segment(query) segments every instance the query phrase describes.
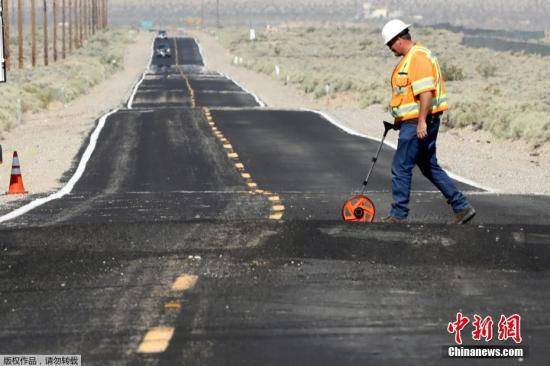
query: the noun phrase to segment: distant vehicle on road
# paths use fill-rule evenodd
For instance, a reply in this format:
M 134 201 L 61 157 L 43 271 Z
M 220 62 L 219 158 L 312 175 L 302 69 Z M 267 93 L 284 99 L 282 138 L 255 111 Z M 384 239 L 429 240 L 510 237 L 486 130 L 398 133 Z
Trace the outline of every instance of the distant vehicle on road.
M 165 39 L 169 38 L 167 36 L 167 32 L 164 30 L 159 30 L 157 36 L 157 38 L 161 39 Z
M 156 57 L 171 57 L 171 50 L 167 44 L 161 43 L 162 44 L 158 44 L 155 51 L 156 55 Z

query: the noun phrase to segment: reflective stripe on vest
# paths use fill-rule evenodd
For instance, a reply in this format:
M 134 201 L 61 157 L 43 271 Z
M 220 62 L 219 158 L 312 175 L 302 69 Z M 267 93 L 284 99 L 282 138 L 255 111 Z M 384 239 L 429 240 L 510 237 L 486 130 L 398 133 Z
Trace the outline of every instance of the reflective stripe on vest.
M 408 118 L 412 116 L 417 116 L 420 111 L 420 103 L 411 103 L 409 104 L 405 104 L 395 108 L 392 108 L 392 115 L 397 118 Z M 433 113 L 437 113 L 440 109 L 444 108 L 448 108 L 447 101 L 447 97 L 442 98 L 432 98 L 432 106 L 430 111 L 433 115 Z
M 405 57 L 406 57 L 400 65 L 402 65 L 400 69 L 395 68 L 392 78 L 393 95 L 390 110 L 393 116 L 397 121 L 416 118 L 418 117 L 420 110 L 420 103 L 414 96 L 426 91 L 431 90 L 435 87 L 434 96 L 432 99 L 432 105 L 430 109 L 430 113 L 437 113 L 448 109 L 447 98 L 443 84 L 444 82 L 437 59 L 428 49 L 420 45 L 414 45 Z M 394 85 L 395 79 L 399 80 L 400 76 L 408 76 L 412 58 L 416 52 L 423 52 L 431 62 L 436 75 L 418 80 L 411 83 L 409 79 L 407 86 L 400 86 Z M 410 100 L 415 100 L 412 104 Z

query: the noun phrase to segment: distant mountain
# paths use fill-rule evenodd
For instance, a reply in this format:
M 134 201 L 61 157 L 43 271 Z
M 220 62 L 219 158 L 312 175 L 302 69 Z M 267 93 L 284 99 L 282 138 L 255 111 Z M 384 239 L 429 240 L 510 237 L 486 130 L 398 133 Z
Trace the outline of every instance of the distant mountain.
M 114 23 L 137 23 L 142 19 L 149 19 L 161 24 L 171 25 L 184 23 L 186 18 L 203 16 L 206 23 L 215 24 L 218 3 L 221 24 L 265 24 L 293 20 L 297 21 L 312 20 L 356 21 L 361 20 L 381 22 L 388 18 L 397 17 L 419 24 L 431 24 L 444 23 L 471 28 L 540 30 L 550 29 L 550 0 L 218 0 L 138 0 L 111 0 L 111 18 Z

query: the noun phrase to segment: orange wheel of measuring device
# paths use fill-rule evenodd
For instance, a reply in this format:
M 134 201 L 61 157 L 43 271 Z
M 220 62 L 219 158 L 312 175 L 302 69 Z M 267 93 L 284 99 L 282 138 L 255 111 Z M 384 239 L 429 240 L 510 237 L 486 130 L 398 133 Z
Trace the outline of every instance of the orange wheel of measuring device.
M 369 223 L 374 221 L 376 209 L 372 201 L 367 197 L 363 195 L 356 195 L 347 200 L 344 204 L 342 210 L 342 216 L 345 221 L 356 222 L 369 222 Z

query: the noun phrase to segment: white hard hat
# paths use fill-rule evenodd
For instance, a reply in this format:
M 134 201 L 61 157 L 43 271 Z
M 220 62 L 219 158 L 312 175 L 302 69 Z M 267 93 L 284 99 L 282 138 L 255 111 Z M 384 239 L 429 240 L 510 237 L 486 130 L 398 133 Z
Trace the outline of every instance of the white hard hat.
M 402 21 L 398 19 L 395 19 L 390 21 L 385 24 L 382 30 L 382 36 L 386 45 L 395 37 L 403 31 L 407 29 L 412 25 L 406 24 Z

